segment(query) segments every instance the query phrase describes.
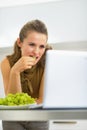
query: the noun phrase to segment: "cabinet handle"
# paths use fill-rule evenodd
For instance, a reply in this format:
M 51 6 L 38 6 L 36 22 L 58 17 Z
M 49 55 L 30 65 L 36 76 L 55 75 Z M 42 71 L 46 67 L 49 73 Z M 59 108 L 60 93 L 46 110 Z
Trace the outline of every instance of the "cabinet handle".
M 53 121 L 54 124 L 76 124 L 78 122 L 74 121 Z

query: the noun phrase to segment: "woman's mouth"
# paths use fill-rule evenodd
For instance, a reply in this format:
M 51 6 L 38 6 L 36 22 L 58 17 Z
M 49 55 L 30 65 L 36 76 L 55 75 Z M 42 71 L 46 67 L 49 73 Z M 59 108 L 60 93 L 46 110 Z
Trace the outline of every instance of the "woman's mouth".
M 28 55 L 31 57 L 35 59 L 36 60 L 40 57 L 36 56 Z

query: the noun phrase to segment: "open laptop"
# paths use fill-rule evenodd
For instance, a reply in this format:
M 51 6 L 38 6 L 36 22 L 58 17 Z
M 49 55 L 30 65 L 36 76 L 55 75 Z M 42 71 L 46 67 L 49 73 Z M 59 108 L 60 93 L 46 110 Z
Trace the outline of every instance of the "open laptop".
M 45 73 L 44 90 L 44 95 L 43 108 L 51 108 L 64 109 L 68 108 L 69 109 L 76 108 L 74 109 L 83 108 L 87 108 L 87 52 L 77 51 L 72 51 L 54 50 L 49 50 L 48 52 L 47 50 L 46 61 Z

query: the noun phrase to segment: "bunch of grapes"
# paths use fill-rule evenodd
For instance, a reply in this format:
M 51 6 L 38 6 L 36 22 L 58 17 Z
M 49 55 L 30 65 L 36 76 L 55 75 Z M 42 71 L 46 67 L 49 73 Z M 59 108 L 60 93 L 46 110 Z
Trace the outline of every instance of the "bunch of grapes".
M 30 96 L 26 93 L 17 93 L 15 94 L 9 94 L 4 98 L 0 98 L 0 105 L 14 106 L 20 105 L 24 105 L 31 104 L 35 103 L 35 99 Z

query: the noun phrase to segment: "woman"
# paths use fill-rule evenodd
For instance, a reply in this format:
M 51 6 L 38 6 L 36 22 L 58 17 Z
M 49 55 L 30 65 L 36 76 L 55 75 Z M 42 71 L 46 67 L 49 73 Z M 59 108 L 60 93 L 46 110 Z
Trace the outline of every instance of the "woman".
M 20 31 L 19 36 L 20 37 L 16 40 L 14 48 L 14 52 L 13 54 L 8 56 L 2 61 L 1 65 L 1 69 L 3 78 L 5 94 L 12 93 L 14 94 L 18 92 L 20 93 L 23 92 L 28 93 L 32 97 L 37 99 L 36 101 L 38 104 L 43 102 L 43 85 L 44 76 L 45 58 L 45 54 L 48 49 L 52 49 L 47 45 L 48 34 L 47 29 L 45 25 L 42 21 L 38 20 L 32 20 L 24 25 Z M 48 130 L 48 123 L 46 122 L 11 122 L 3 121 L 3 130 L 26 130 Z

